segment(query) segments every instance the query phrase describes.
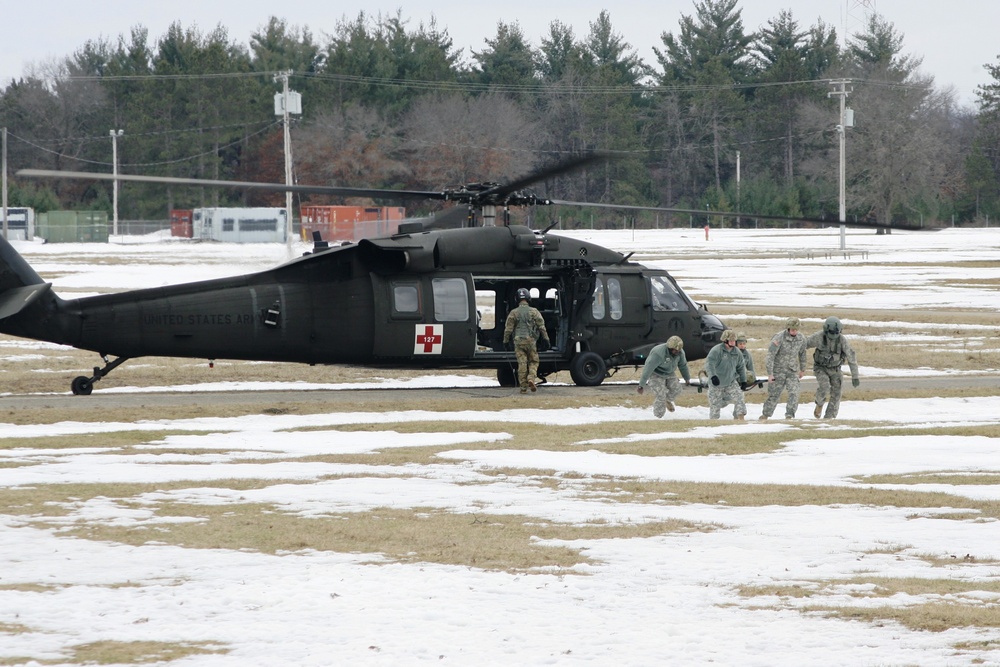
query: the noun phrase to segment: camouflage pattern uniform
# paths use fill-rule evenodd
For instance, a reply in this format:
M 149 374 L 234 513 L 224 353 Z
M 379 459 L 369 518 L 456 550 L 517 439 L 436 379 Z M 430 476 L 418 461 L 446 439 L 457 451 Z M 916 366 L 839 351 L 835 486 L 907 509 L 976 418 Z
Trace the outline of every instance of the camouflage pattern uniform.
M 806 360 L 806 337 L 798 332 L 793 336 L 788 329 L 797 329 L 797 325 L 781 331 L 772 338 L 767 352 L 766 367 L 769 379 L 768 394 L 763 406 L 761 419 L 767 419 L 772 415 L 783 391 L 787 389 L 787 401 L 785 411 L 785 419 L 791 419 L 795 417 L 799 401 L 801 374 L 805 372 Z
M 744 334 L 738 332 L 737 337 L 737 348 L 740 350 L 744 357 L 746 369 L 747 382 L 753 384 L 756 380 L 755 369 L 752 354 L 745 347 L 747 340 Z M 739 347 L 740 342 L 744 344 L 744 347 Z
M 506 345 L 513 335 L 514 349 L 518 364 L 518 380 L 521 393 L 526 393 L 529 387 L 533 392 L 538 381 L 537 372 L 539 361 L 536 342 L 539 335 L 548 343 L 549 339 L 542 314 L 535 308 L 530 306 L 525 300 L 521 300 L 518 307 L 510 311 L 506 320 L 503 341 Z
M 648 385 L 653 391 L 655 398 L 653 406 L 653 413 L 655 417 L 662 418 L 666 409 L 674 410 L 673 403 L 682 390 L 676 375 L 678 369 L 686 382 L 690 383 L 690 375 L 684 350 L 680 349 L 676 355 L 671 354 L 666 342 L 654 347 L 650 352 L 645 362 L 639 384 L 640 390 Z
M 718 386 L 713 382 L 709 385 L 708 396 L 711 419 L 718 419 L 722 408 L 730 404 L 734 405 L 733 415 L 735 419 L 742 419 L 747 412 L 741 387 L 746 381 L 746 368 L 743 354 L 737 347 L 727 348 L 724 341 L 711 349 L 706 359 L 705 370 L 709 378 L 718 377 Z
M 859 375 L 855 352 L 842 334 L 831 335 L 823 330 L 808 337 L 806 344 L 808 348 L 815 348 L 813 355 L 813 369 L 817 382 L 817 389 L 815 397 L 816 406 L 814 414 L 818 419 L 828 396 L 829 402 L 826 408 L 825 419 L 837 418 L 841 398 L 843 374 L 840 367 L 846 362 L 849 366 L 854 386 L 859 384 Z

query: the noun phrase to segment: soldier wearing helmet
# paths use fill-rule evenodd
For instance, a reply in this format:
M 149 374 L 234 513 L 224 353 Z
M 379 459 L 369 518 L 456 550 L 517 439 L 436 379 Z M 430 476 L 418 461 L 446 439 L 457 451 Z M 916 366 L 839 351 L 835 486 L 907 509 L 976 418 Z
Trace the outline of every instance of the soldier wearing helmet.
M 506 318 L 503 341 L 506 346 L 513 339 L 514 349 L 518 364 L 518 378 L 520 393 L 535 392 L 538 381 L 537 374 L 539 359 L 536 340 L 540 337 L 549 343 L 549 339 L 543 318 L 540 312 L 529 304 L 530 294 L 526 288 L 519 288 L 516 293 L 519 305 L 511 311 Z
M 736 341 L 737 347 L 743 355 L 746 368 L 747 384 L 754 384 L 756 380 L 755 370 L 752 355 L 746 348 L 748 340 L 746 334 L 743 332 L 737 332 L 736 337 Z
M 637 392 L 642 395 L 647 384 L 654 392 L 653 415 L 661 419 L 666 411 L 674 412 L 675 407 L 674 401 L 681 391 L 681 387 L 676 375 L 679 370 L 686 384 L 690 384 L 690 375 L 685 354 L 683 350 L 683 340 L 677 336 L 671 336 L 665 343 L 652 347 L 645 361 Z
M 769 345 L 766 360 L 766 367 L 768 375 L 768 395 L 763 405 L 760 421 L 766 420 L 772 416 L 783 391 L 787 390 L 787 400 L 785 410 L 785 419 L 794 419 L 799 402 L 800 382 L 806 368 L 806 337 L 799 332 L 800 320 L 796 317 L 791 317 L 786 320 L 784 329 L 773 336 Z
M 746 367 L 743 354 L 737 347 L 737 335 L 731 330 L 725 330 L 722 334 L 720 343 L 711 349 L 706 357 L 705 370 L 711 383 L 708 389 L 709 415 L 711 419 L 719 419 L 722 408 L 730 404 L 734 405 L 733 417 L 737 420 L 743 420 L 747 412 L 742 391 L 746 386 Z
M 815 401 L 814 417 L 818 418 L 822 415 L 824 403 L 829 399 L 824 419 L 833 419 L 838 415 L 842 389 L 843 374 L 841 368 L 845 361 L 850 368 L 853 386 L 858 387 L 860 383 L 855 353 L 843 334 L 841 321 L 837 317 L 831 316 L 826 319 L 823 330 L 807 337 L 807 348 L 815 348 L 813 354 L 813 369 L 817 382 Z

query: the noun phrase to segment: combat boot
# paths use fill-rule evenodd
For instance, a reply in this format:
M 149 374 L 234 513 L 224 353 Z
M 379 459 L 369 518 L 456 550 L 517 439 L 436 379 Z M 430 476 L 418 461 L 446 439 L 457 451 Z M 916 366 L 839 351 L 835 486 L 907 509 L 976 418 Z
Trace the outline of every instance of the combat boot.
M 668 412 L 675 412 L 675 404 L 670 401 L 666 401 L 665 405 Z
M 768 417 L 767 416 L 762 414 L 759 418 L 759 421 L 767 421 L 768 419 Z
M 734 416 L 734 420 L 743 421 L 745 420 L 745 416 L 743 415 L 736 415 L 738 416 Z
M 814 410 L 814 417 L 818 419 L 819 418 L 820 418 L 822 413 L 823 407 L 823 403 L 817 403 Z

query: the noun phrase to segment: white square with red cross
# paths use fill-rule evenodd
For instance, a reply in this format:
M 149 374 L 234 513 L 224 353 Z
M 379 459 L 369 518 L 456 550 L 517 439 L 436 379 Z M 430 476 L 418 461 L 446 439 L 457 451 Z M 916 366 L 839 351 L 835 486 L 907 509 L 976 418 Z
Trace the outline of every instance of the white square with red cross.
M 443 324 L 417 324 L 414 352 L 415 355 L 434 354 L 441 354 L 443 342 Z

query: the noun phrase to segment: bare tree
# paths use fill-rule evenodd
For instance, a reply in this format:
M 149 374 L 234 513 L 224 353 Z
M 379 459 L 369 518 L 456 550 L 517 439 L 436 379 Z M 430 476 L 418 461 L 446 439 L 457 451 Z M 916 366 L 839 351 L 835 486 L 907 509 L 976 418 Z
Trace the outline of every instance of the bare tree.
M 471 182 L 493 181 L 502 182 L 530 172 L 536 164 L 536 126 L 515 102 L 500 94 L 489 94 L 472 98 L 456 96 L 419 99 L 404 119 L 405 147 L 410 157 L 414 182 L 424 187 L 443 187 Z

